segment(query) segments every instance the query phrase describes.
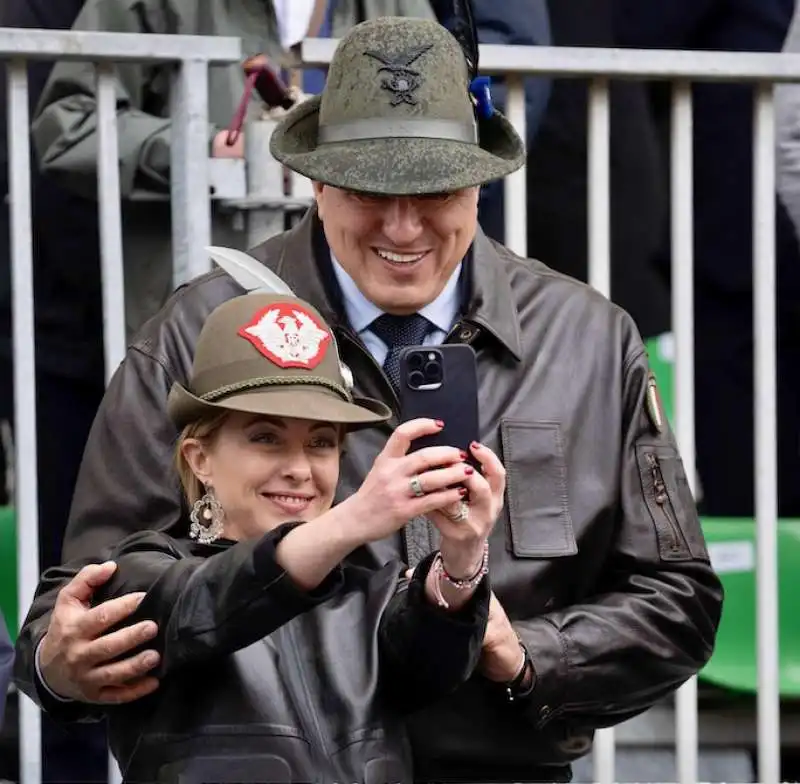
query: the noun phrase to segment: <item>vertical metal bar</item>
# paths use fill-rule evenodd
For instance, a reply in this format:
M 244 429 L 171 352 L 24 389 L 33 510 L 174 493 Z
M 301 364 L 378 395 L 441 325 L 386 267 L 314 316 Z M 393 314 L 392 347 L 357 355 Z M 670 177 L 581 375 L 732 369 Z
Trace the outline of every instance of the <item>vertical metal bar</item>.
M 504 225 L 505 245 L 520 256 L 527 257 L 527 200 L 525 166 L 504 179 Z M 506 78 L 507 89 L 506 116 L 524 141 L 527 135 L 526 124 L 524 77 L 509 75 Z
M 173 74 L 171 97 L 171 176 L 173 264 L 173 279 L 176 286 L 210 270 L 211 262 L 204 248 L 211 243 L 211 217 L 208 169 L 209 147 L 208 102 L 208 63 L 201 60 L 185 60 Z
M 36 414 L 36 394 L 31 197 L 28 92 L 26 63 L 20 59 L 8 62 L 8 136 L 11 231 L 11 262 L 13 305 L 13 335 L 15 422 L 16 513 L 18 564 L 18 603 L 20 624 L 27 615 L 39 580 L 39 561 Z M 19 739 L 21 778 L 24 784 L 38 784 L 41 780 L 41 729 L 39 708 L 20 692 L 20 735 Z
M 777 382 L 775 212 L 775 157 L 774 148 L 775 128 L 772 84 L 760 83 L 756 89 L 754 113 L 753 238 L 755 433 L 755 501 L 757 533 L 757 613 L 758 687 L 757 703 L 758 717 L 758 780 L 764 784 L 777 784 L 780 780 L 780 727 L 777 538 L 777 429 L 776 398 Z
M 686 466 L 690 488 L 695 491 L 695 477 L 694 357 L 693 224 L 693 129 L 691 83 L 681 81 L 674 84 L 672 100 L 671 154 L 672 288 L 672 326 L 676 347 L 675 370 L 675 433 L 679 449 Z M 695 784 L 698 773 L 698 731 L 697 680 L 693 677 L 679 689 L 676 695 L 675 731 L 678 781 L 682 784 Z
M 588 213 L 589 283 L 606 297 L 610 297 L 610 129 L 608 95 L 608 81 L 604 78 L 596 78 L 590 84 L 588 100 Z M 615 779 L 615 734 L 613 728 L 604 728 L 596 732 L 592 751 L 594 779 L 599 784 L 612 784 Z
M 588 121 L 588 218 L 589 244 L 589 284 L 606 296 L 610 296 L 611 281 L 610 264 L 610 130 L 608 82 L 606 78 L 597 78 L 591 81 L 589 92 Z
M 124 357 L 126 346 L 126 330 L 121 206 L 119 171 L 118 136 L 116 109 L 115 70 L 113 63 L 98 63 L 96 67 L 96 80 L 98 139 L 98 213 L 100 228 L 105 375 L 108 382 Z M 115 759 L 109 752 L 108 763 L 108 784 L 121 784 L 121 775 Z
M 113 64 L 103 63 L 96 66 L 97 85 L 96 89 L 98 113 L 98 203 L 100 230 L 105 364 L 106 381 L 110 379 L 125 354 L 126 338 L 123 253 L 118 141 L 116 110 L 115 71 Z

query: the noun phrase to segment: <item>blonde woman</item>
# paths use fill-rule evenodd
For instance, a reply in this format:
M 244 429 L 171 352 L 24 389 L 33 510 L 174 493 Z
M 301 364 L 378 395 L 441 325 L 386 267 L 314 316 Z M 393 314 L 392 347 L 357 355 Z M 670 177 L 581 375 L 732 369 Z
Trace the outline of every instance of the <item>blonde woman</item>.
M 413 774 L 402 719 L 408 713 L 452 691 L 470 677 L 479 659 L 489 606 L 486 541 L 502 504 L 505 472 L 493 452 L 476 444 L 472 449 L 483 470 L 474 472 L 458 449 L 434 446 L 409 453 L 411 441 L 442 426 L 431 420 L 415 420 L 397 427 L 358 492 L 333 506 L 342 447 L 348 430 L 381 425 L 391 414 L 381 402 L 353 398 L 344 380 L 333 334 L 315 309 L 294 298 L 252 294 L 226 302 L 210 315 L 199 340 L 190 385 L 172 388 L 168 409 L 180 433 L 176 449 L 177 466 L 190 511 L 185 539 L 151 531 L 131 535 L 110 555 L 118 568 L 101 600 L 135 591 L 144 594 L 131 623 L 147 620 L 157 623 L 160 688 L 147 698 L 109 710 L 111 746 L 127 781 L 412 782 Z M 404 563 L 358 565 L 358 547 L 393 535 L 416 515 L 429 515 L 441 534 L 441 545 L 407 577 Z

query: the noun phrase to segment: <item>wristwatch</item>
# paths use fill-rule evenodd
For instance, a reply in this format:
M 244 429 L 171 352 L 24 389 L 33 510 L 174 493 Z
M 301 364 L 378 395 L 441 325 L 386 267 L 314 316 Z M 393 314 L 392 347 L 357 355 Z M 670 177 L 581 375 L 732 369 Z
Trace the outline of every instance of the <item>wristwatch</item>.
M 527 648 L 521 640 L 518 641 L 523 654 L 523 662 L 517 675 L 510 681 L 505 684 L 506 697 L 509 702 L 513 702 L 528 697 L 533 691 L 536 685 L 537 679 L 535 669 Z M 526 686 L 523 685 L 530 672 L 530 683 Z

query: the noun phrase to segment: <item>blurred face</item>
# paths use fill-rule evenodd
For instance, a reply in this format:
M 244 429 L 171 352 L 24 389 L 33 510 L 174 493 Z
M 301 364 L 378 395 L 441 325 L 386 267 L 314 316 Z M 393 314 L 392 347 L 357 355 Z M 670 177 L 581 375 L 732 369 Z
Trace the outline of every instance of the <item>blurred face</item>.
M 365 296 L 383 311 L 400 315 L 414 313 L 436 299 L 470 246 L 476 234 L 479 190 L 476 186 L 453 193 L 405 197 L 389 197 L 365 195 L 315 183 L 314 187 L 318 210 L 331 251 Z
M 331 508 L 338 479 L 342 434 L 339 426 L 310 420 L 270 417 L 235 412 L 229 416 L 210 440 L 186 439 L 182 451 L 195 476 L 203 483 L 212 487 L 225 513 L 224 536 L 237 540 L 258 537 L 284 522 L 311 520 Z

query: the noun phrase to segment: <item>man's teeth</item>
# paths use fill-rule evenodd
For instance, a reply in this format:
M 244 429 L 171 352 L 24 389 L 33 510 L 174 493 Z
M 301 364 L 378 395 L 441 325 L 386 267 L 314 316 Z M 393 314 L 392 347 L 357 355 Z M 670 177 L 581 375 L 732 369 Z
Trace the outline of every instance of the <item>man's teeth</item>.
M 380 250 L 376 250 L 376 253 L 382 258 L 394 263 L 412 263 L 420 260 L 426 255 L 425 253 L 419 254 L 403 254 Z

